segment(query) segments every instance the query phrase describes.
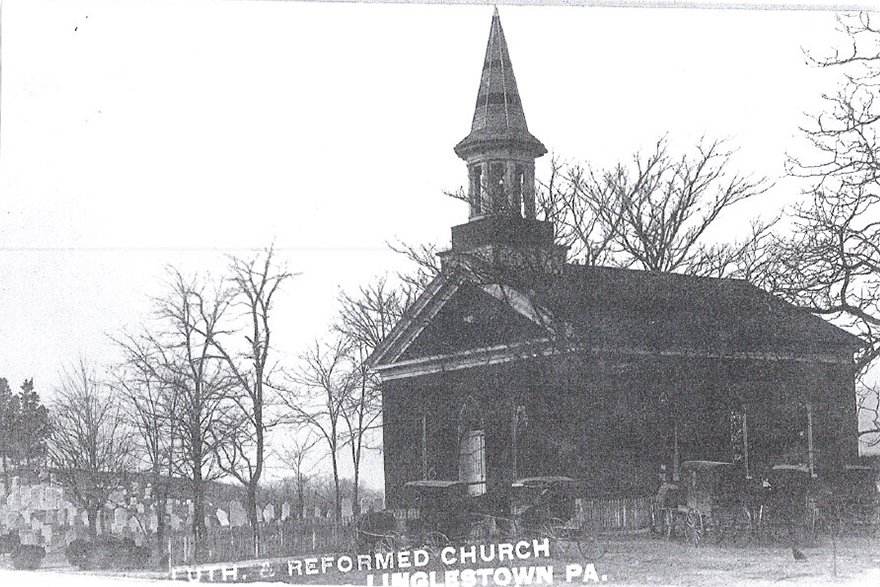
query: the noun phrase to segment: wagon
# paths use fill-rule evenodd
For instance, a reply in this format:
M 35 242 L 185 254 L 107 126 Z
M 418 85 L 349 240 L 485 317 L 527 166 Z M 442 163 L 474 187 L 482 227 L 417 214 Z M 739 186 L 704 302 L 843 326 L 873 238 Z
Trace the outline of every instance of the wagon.
M 830 475 L 831 495 L 826 508 L 826 518 L 828 523 L 833 525 L 833 531 L 850 531 L 875 533 L 880 525 L 880 485 L 878 485 L 878 470 L 867 466 L 848 465 Z
M 427 550 L 435 555 L 445 546 L 463 541 L 468 537 L 474 516 L 470 511 L 466 482 L 455 480 L 420 480 L 405 483 L 405 490 L 410 502 L 414 504 L 418 511 L 418 518 L 407 519 L 403 528 L 395 526 L 382 528 L 374 532 L 359 530 L 360 535 L 366 535 L 373 545 L 373 551 L 386 552 L 420 548 Z
M 521 479 L 512 484 L 513 492 L 510 527 L 513 533 L 512 539 L 534 538 L 549 538 L 552 551 L 570 555 L 578 554 L 589 560 L 595 560 L 602 557 L 607 549 L 604 542 L 578 519 L 576 504 L 576 492 L 577 482 L 572 478 L 561 476 L 546 476 Z
M 734 463 L 713 461 L 687 461 L 681 464 L 681 478 L 679 486 L 682 495 L 681 502 L 672 512 L 672 519 L 669 528 L 669 534 L 683 536 L 688 542 L 697 545 L 708 539 L 719 542 L 725 539 L 736 540 L 753 536 L 758 522 L 760 508 L 754 502 L 752 490 L 746 478 Z
M 771 539 L 786 539 L 795 543 L 814 538 L 817 530 L 821 503 L 830 491 L 824 484 L 814 477 L 807 465 L 783 465 L 775 465 L 768 473 L 766 480 L 767 490 L 764 499 L 762 521 L 762 534 Z

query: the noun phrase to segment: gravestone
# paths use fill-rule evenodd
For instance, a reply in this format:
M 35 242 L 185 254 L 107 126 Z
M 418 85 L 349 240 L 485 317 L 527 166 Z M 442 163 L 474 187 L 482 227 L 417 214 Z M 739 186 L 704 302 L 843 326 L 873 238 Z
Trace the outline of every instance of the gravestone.
M 44 544 L 51 544 L 53 535 L 53 526 L 46 524 L 41 529 L 42 540 Z
M 35 485 L 30 487 L 30 491 L 29 504 L 32 509 L 44 509 L 44 489 L 42 485 Z
M 114 510 L 112 527 L 113 526 L 120 529 L 120 530 L 128 524 L 130 516 L 128 510 L 120 507 Z
M 60 488 L 56 487 L 49 487 L 46 493 L 46 509 L 60 509 L 63 497 L 63 492 Z
M 341 516 L 345 518 L 352 517 L 353 513 L 353 508 L 351 499 L 343 499 L 341 502 Z
M 262 513 L 264 522 L 269 523 L 274 521 L 275 515 L 275 510 L 273 504 L 269 503 L 263 509 Z
M 77 507 L 73 505 L 67 508 L 67 524 L 70 526 L 76 526 L 78 522 L 79 518 L 79 511 Z
M 281 506 L 281 520 L 284 521 L 290 518 L 291 514 L 291 507 L 289 502 L 283 502 Z
M 182 524 L 182 520 L 177 514 L 172 512 L 169 518 L 169 524 L 173 531 L 178 531 L 181 529 Z
M 148 528 L 150 532 L 155 532 L 157 531 L 159 519 L 157 513 L 151 513 L 148 518 Z
M 218 508 L 216 512 L 216 516 L 220 526 L 223 527 L 227 527 L 230 525 L 229 516 L 222 508 Z
M 241 503 L 235 500 L 230 502 L 229 515 L 229 521 L 231 526 L 238 527 L 243 526 L 247 524 L 247 513 Z
M 22 528 L 25 526 L 23 518 L 19 512 L 15 511 L 11 511 L 7 513 L 6 522 L 6 528 L 9 530 L 17 530 Z
M 14 487 L 13 488 L 7 497 L 6 502 L 9 507 L 16 510 L 22 507 L 21 500 L 18 489 Z

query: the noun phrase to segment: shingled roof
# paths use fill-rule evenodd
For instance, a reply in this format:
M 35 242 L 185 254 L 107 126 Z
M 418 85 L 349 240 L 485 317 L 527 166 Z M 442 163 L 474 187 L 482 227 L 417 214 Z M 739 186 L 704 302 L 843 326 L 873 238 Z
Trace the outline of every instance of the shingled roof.
M 712 278 L 605 267 L 566 265 L 561 276 L 549 279 L 534 280 L 536 302 L 549 310 L 555 318 L 571 325 L 576 337 L 599 346 L 660 351 L 667 350 L 686 350 L 724 355 L 743 353 L 774 354 L 806 354 L 854 351 L 862 344 L 858 338 L 820 318 L 771 295 L 742 279 Z

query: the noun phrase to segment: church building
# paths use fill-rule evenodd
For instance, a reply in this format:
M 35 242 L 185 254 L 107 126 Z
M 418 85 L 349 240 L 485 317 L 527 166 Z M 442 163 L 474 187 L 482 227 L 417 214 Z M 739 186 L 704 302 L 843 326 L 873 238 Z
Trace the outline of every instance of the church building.
M 743 281 L 569 264 L 565 247 L 554 242 L 554 226 L 536 216 L 535 162 L 547 149 L 528 129 L 498 12 L 493 15 L 471 132 L 454 147 L 468 174 L 469 221 L 452 228 L 452 249 L 441 254 L 442 270 L 370 358 L 382 381 L 384 458 L 387 505 L 404 505 L 404 483 L 419 479 L 464 480 L 474 495 L 505 487 L 520 477 L 563 474 L 579 480 L 585 498 L 641 496 L 654 492 L 661 465 L 674 474 L 686 459 L 736 462 L 747 476 L 757 476 L 774 464 L 806 464 L 814 471 L 843 464 L 858 457 L 853 355 L 862 342 L 858 338 Z

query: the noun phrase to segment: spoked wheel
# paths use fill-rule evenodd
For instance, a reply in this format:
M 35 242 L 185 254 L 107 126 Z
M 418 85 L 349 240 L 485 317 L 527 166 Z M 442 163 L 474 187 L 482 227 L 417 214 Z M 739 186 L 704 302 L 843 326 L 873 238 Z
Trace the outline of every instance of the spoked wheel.
M 603 543 L 584 529 L 574 526 L 558 518 L 552 518 L 542 525 L 540 532 L 542 536 L 547 537 L 552 545 L 552 550 L 568 557 L 582 557 L 588 560 L 597 560 L 605 554 L 605 547 Z
M 467 542 L 471 544 L 481 544 L 488 543 L 492 536 L 490 520 L 481 519 L 472 523 L 467 534 Z
M 375 543 L 374 549 L 376 554 L 387 554 L 393 552 L 397 550 L 397 542 L 393 536 L 389 535 L 383 536 Z
M 689 512 L 686 517 L 684 530 L 686 540 L 695 546 L 699 546 L 704 537 L 704 528 L 701 515 L 695 512 Z
M 591 562 L 602 558 L 605 554 L 607 550 L 607 543 L 602 539 L 586 532 L 580 531 L 577 537 L 577 547 L 578 551 L 582 557 Z
M 431 531 L 425 535 L 423 542 L 423 546 L 430 554 L 432 558 L 439 558 L 440 551 L 452 543 L 446 535 L 438 531 Z

